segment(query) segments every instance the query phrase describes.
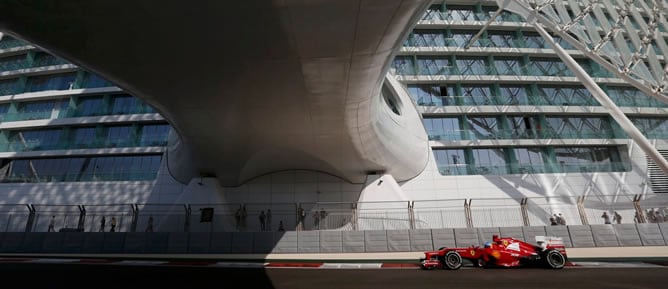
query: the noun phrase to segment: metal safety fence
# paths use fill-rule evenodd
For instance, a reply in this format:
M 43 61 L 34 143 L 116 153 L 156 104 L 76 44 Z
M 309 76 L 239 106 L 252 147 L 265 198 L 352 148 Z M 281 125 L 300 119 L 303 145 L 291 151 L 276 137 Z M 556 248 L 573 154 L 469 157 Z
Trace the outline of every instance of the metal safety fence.
M 483 198 L 374 202 L 313 202 L 291 203 L 214 203 L 192 204 L 78 204 L 64 205 L 42 204 L 0 204 L 0 232 L 47 232 L 53 223 L 54 231 L 107 232 L 112 230 L 118 232 L 246 232 L 293 230 L 377 230 L 498 227 L 603 224 L 608 223 L 653 223 L 668 222 L 668 195 L 655 194 L 645 195 L 618 195 L 560 196 L 521 198 Z M 551 221 L 562 218 L 562 222 Z

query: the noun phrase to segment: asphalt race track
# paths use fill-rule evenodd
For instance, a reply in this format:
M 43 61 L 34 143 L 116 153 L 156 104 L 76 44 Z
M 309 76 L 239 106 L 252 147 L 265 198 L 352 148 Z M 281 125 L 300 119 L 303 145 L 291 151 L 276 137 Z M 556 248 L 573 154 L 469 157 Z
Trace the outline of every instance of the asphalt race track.
M 323 267 L 319 268 L 298 267 L 270 268 L 198 267 L 185 264 L 164 266 L 155 266 L 138 263 L 134 265 L 45 263 L 24 263 L 2 262 L 0 266 L 0 275 L 4 284 L 15 284 L 14 287 L 29 288 L 223 288 L 329 289 L 353 289 L 462 288 L 492 288 L 497 289 L 516 288 L 589 288 L 604 289 L 627 288 L 668 288 L 668 267 L 651 265 L 641 266 L 608 266 L 602 267 L 597 264 L 568 267 L 561 270 L 541 269 L 498 269 L 464 268 L 456 271 L 440 270 L 422 270 L 416 267 L 376 268 L 357 268 L 339 269 Z

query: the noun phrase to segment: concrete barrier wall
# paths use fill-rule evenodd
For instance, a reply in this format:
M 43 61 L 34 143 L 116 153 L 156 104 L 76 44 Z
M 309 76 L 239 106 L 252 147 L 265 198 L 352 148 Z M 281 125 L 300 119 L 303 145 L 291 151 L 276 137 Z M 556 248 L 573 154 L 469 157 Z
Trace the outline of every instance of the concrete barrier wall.
M 236 253 L 241 254 L 296 253 L 353 253 L 376 252 L 413 252 L 437 250 L 442 247 L 457 247 L 480 246 L 491 240 L 493 234 L 521 239 L 535 244 L 535 236 L 553 236 L 562 237 L 566 246 L 571 248 L 635 246 L 668 246 L 668 223 L 655 224 L 585 225 L 521 227 L 396 230 L 344 231 L 299 231 L 277 232 L 194 232 L 190 233 L 178 232 L 171 233 L 165 232 L 144 233 L 102 232 L 0 232 L 0 253 L 169 253 L 173 254 L 186 253 Z

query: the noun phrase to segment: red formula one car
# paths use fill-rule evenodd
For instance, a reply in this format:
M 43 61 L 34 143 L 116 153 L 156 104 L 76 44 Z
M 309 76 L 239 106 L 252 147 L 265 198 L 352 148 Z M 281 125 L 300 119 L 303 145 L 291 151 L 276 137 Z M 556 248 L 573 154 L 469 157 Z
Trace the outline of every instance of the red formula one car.
M 492 242 L 487 242 L 483 249 L 479 246 L 472 246 L 465 248 L 450 248 L 444 247 L 436 251 L 425 252 L 425 257 L 420 259 L 420 265 L 422 269 L 432 269 L 439 268 L 455 270 L 461 268 L 465 261 L 472 263 L 475 266 L 487 268 L 495 267 L 543 266 L 548 268 L 559 269 L 563 268 L 567 261 L 567 257 L 565 247 L 561 238 L 555 237 L 536 236 L 537 245 L 531 244 L 517 239 L 504 237 L 503 239 L 494 234 Z

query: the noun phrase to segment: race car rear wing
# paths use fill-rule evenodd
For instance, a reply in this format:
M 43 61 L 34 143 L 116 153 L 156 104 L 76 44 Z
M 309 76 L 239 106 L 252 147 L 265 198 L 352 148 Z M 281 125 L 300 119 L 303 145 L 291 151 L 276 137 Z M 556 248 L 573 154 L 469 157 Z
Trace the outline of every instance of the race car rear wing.
M 562 238 L 560 237 L 548 236 L 535 236 L 536 242 L 539 246 L 543 248 L 552 247 L 564 247 L 564 243 Z

